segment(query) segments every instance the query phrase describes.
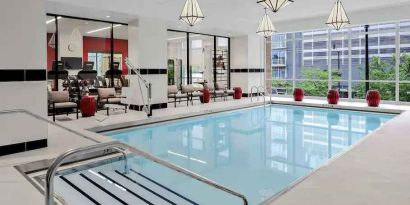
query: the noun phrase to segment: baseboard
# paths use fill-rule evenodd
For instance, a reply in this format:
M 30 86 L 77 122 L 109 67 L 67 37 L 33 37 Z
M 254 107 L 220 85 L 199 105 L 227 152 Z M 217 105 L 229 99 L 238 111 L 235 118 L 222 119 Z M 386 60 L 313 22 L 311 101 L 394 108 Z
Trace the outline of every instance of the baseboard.
M 20 143 L 8 145 L 0 146 L 0 156 L 8 155 L 22 152 L 29 151 L 37 149 L 44 148 L 48 146 L 48 142 L 47 139 L 41 139 L 43 140 L 38 140 Z
M 158 104 L 152 104 L 151 106 L 151 110 L 162 109 L 163 109 L 167 108 L 168 104 L 166 103 L 160 103 Z M 129 109 L 131 110 L 142 111 L 143 106 L 141 105 L 129 105 Z

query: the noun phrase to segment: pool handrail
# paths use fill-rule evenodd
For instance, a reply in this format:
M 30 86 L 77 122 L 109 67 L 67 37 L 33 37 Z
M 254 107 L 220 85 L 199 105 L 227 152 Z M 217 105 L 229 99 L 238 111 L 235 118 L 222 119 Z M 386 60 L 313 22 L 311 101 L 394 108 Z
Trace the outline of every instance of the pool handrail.
M 46 177 L 45 194 L 46 205 L 53 205 L 54 199 L 53 195 L 54 189 L 54 177 L 57 170 L 65 161 L 71 157 L 84 154 L 115 148 L 113 149 L 127 151 L 143 157 L 149 160 L 192 178 L 198 181 L 202 182 L 222 191 L 240 198 L 243 202 L 244 205 L 248 205 L 248 201 L 244 195 L 229 188 L 188 170 L 152 155 L 146 152 L 117 141 L 110 141 L 112 142 L 101 143 L 94 145 L 79 148 L 67 151 L 58 157 L 55 160 L 47 171 Z M 125 163 L 125 172 L 127 171 L 128 167 L 127 163 Z
M 171 169 L 187 176 L 230 194 L 242 199 L 244 205 L 248 205 L 248 201 L 244 195 L 229 188 L 200 175 L 174 164 L 157 157 L 144 151 L 140 150 L 136 148 L 123 143 L 117 141 L 113 141 L 102 143 L 86 135 L 52 121 L 46 118 L 23 109 L 17 109 L 13 110 L 6 110 L 0 111 L 0 115 L 5 114 L 22 113 L 27 114 L 35 118 L 45 122 L 49 123 L 69 132 L 73 133 L 97 143 L 97 144 L 93 145 L 70 150 L 64 153 L 57 157 L 47 171 L 46 178 L 45 193 L 46 205 L 52 205 L 54 201 L 53 193 L 54 187 L 53 179 L 57 170 L 65 161 L 68 157 L 76 156 L 80 153 L 86 154 L 85 153 L 97 152 L 99 150 L 113 149 L 116 151 L 120 152 L 124 155 L 125 165 L 125 173 L 128 169 L 126 154 L 126 150 L 132 153 L 143 157 L 149 160 Z

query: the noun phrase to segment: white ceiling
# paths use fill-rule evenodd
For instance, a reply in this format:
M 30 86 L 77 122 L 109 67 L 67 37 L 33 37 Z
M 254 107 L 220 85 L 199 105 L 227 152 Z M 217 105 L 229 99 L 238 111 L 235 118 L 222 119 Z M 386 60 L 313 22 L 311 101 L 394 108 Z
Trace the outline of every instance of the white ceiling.
M 57 21 L 59 21 L 59 31 L 61 32 L 63 31 L 71 33 L 73 30 L 77 28 L 83 36 L 97 37 L 104 38 L 110 38 L 111 34 L 110 29 L 106 29 L 92 33 L 88 33 L 88 32 L 110 27 L 111 24 L 99 22 L 82 20 L 73 19 L 65 18 L 61 18 Z M 128 30 L 126 26 L 118 26 L 114 25 L 114 38 L 117 39 L 128 39 Z M 51 23 L 47 24 L 47 33 L 51 33 L 55 32 L 55 25 L 52 21 Z M 46 22 L 55 18 L 51 16 L 46 16 Z
M 125 23 L 140 17 L 148 17 L 161 19 L 167 22 L 169 28 L 182 30 L 186 30 L 223 35 L 234 35 L 248 33 L 254 33 L 263 13 L 263 9 L 260 5 L 256 4 L 256 0 L 198 0 L 204 14 L 206 18 L 202 23 L 192 28 L 190 28 L 178 20 L 179 14 L 186 0 L 73 0 L 48 0 L 47 7 L 47 12 L 92 18 L 125 22 Z M 279 32 L 284 31 L 316 28 L 323 27 L 335 0 L 295 0 L 295 2 L 277 13 L 270 15 Z M 410 0 L 343 0 L 345 7 L 351 18 L 353 24 L 373 23 L 380 20 L 381 16 L 385 20 L 392 20 L 398 18 L 407 18 L 408 8 L 410 8 Z M 302 24 L 299 22 L 306 22 L 308 18 L 311 20 L 309 24 Z M 388 8 L 394 8 L 394 10 L 385 10 Z M 105 18 L 109 14 L 111 18 Z

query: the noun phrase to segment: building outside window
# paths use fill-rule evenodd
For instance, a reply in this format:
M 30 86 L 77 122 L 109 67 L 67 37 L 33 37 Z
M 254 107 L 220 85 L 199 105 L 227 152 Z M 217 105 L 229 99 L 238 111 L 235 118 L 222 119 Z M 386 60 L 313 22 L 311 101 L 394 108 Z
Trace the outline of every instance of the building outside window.
M 410 102 L 410 20 L 390 23 L 370 24 L 367 34 L 363 26 L 354 26 L 337 31 L 329 29 L 279 34 L 272 36 L 272 78 L 273 94 L 290 95 L 295 87 L 303 87 L 307 96 L 318 97 L 325 97 L 328 89 L 338 89 L 342 98 L 361 100 L 365 99 L 366 85 L 371 89 L 379 90 L 384 101 Z M 369 35 L 369 78 L 365 79 L 365 66 L 366 62 L 365 55 L 365 34 Z

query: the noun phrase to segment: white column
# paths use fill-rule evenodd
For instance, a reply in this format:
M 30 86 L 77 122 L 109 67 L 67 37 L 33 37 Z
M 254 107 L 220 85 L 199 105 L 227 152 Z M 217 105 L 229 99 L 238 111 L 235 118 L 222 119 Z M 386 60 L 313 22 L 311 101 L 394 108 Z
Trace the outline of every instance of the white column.
M 129 58 L 134 65 L 138 67 L 146 80 L 152 84 L 152 103 L 154 107 L 162 107 L 166 106 L 167 100 L 167 75 L 166 71 L 167 67 L 167 23 L 160 20 L 147 18 L 141 18 L 129 23 L 128 27 L 129 33 Z M 131 89 L 134 90 L 129 92 L 135 96 L 126 96 L 130 99 L 134 99 L 129 104 L 136 105 L 140 105 L 144 104 L 139 93 L 138 83 L 133 83 L 131 79 Z M 134 77 L 130 76 L 130 78 L 135 78 L 135 75 Z
M 240 36 L 231 38 L 231 87 L 241 87 L 243 92 L 250 95 L 252 86 L 264 86 L 264 81 L 265 75 L 264 71 L 265 67 L 264 60 L 265 60 L 264 43 L 264 39 L 259 36 L 255 34 L 244 36 Z
M 4 0 L 0 2 L 0 25 L 2 25 L 0 32 L 0 43 L 1 47 L 0 54 L 0 96 L 1 94 L 0 110 L 20 109 L 24 109 L 41 116 L 46 117 L 47 113 L 46 58 L 46 31 L 45 0 L 22 0 L 16 1 L 8 0 Z M 0 115 L 0 128 L 1 132 L 0 141 L 0 150 L 5 150 L 7 145 L 14 145 L 27 146 L 24 149 L 28 148 L 33 149 L 39 146 L 25 143 L 42 141 L 42 144 L 46 143 L 47 135 L 47 124 L 26 115 L 21 114 L 15 115 Z

